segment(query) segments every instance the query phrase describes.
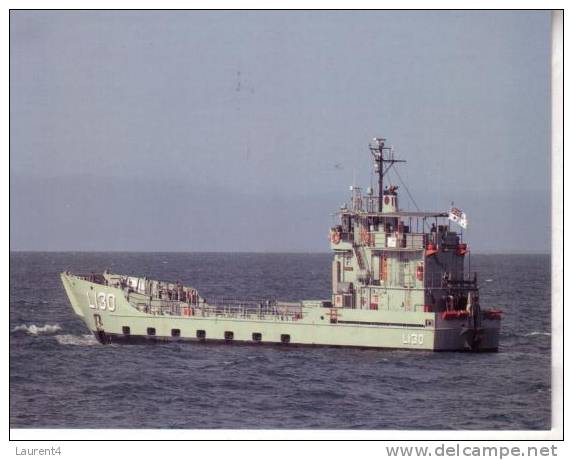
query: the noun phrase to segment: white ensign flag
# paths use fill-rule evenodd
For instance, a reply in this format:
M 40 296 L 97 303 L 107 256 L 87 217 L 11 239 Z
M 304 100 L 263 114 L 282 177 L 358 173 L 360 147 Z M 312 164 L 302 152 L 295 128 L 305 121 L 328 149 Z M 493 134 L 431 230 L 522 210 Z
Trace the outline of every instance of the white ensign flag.
M 449 212 L 449 217 L 448 215 L 449 220 L 453 221 L 454 222 L 464 229 L 467 228 L 467 223 L 468 223 L 466 214 L 459 209 L 457 208 L 452 207 Z

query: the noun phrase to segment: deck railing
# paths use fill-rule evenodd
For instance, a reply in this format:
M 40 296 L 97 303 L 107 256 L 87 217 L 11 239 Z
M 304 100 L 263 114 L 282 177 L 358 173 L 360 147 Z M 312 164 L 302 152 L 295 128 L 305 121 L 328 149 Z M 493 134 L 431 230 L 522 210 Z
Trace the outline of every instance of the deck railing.
M 379 248 L 398 249 L 420 250 L 424 248 L 431 239 L 430 234 L 418 233 L 402 233 L 398 234 L 394 232 L 375 231 L 377 232 L 366 232 L 362 233 L 348 232 L 340 232 L 340 241 L 352 244 L 362 244 L 371 247 Z
M 197 304 L 190 304 L 178 301 L 156 299 L 150 300 L 132 298 L 129 303 L 140 311 L 147 314 L 158 315 L 187 316 L 221 318 L 236 318 L 290 321 L 296 321 L 303 318 L 302 303 L 289 303 L 273 301 L 264 301 L 222 298 L 212 298 Z
M 437 289 L 437 288 L 452 289 L 473 289 L 477 288 L 477 272 L 462 273 L 445 272 L 441 273 L 425 273 L 425 287 Z
M 363 245 L 373 248 L 403 250 L 421 250 L 428 247 L 429 243 L 437 247 L 453 248 L 457 248 L 460 243 L 459 235 L 452 232 L 447 234 L 434 232 L 404 232 L 400 233 L 396 232 L 378 231 L 370 231 L 366 232 L 339 232 L 338 235 L 341 242 Z
M 74 277 L 93 283 L 100 284 L 106 284 L 106 280 L 104 276 L 102 274 L 98 273 L 90 273 L 86 274 L 73 274 Z

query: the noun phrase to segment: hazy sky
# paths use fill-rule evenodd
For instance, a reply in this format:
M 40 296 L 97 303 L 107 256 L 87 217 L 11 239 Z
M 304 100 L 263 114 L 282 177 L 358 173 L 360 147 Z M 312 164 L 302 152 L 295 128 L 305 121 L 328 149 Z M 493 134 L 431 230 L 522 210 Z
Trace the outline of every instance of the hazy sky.
M 358 185 L 370 185 L 371 159 L 366 145 L 373 136 L 385 136 L 408 163 L 398 169 L 420 207 L 443 211 L 453 201 L 467 212 L 471 224 L 466 234 L 475 252 L 515 252 L 550 250 L 550 12 L 40 12 L 12 11 L 10 17 L 10 106 L 11 250 L 328 251 L 327 232 L 332 222 L 331 213 L 345 201 L 354 176 Z M 402 194 L 402 207 L 410 206 L 406 194 Z

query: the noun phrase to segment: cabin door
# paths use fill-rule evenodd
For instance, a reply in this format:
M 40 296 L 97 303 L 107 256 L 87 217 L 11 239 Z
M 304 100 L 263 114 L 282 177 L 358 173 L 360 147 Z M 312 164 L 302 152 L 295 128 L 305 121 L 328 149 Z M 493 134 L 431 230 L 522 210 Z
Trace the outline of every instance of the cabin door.
M 412 265 L 409 260 L 404 260 L 399 264 L 401 265 L 400 270 L 400 285 L 406 288 L 410 288 L 414 287 L 414 277 L 412 271 Z

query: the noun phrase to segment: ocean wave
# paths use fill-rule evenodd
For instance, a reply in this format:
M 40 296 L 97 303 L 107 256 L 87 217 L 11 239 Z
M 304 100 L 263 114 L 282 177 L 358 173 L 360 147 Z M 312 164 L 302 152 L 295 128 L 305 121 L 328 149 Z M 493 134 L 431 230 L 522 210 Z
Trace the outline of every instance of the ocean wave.
M 50 324 L 46 324 L 43 326 L 37 326 L 34 324 L 28 325 L 24 324 L 15 327 L 11 332 L 24 332 L 28 334 L 37 336 L 38 335 L 49 334 L 53 334 L 61 330 L 61 327 L 57 324 L 52 325 Z
M 50 304 L 50 302 L 45 300 L 34 300 L 20 299 L 18 300 L 12 301 L 11 304 L 18 305 L 27 305 L 32 306 L 45 305 Z
M 63 334 L 61 335 L 56 335 L 55 337 L 57 341 L 60 345 L 65 345 L 88 346 L 97 345 L 98 343 L 97 339 L 93 335 L 89 334 L 81 335 L 80 336 L 68 334 Z
M 526 334 L 524 335 L 526 336 L 535 336 L 540 335 L 547 336 L 551 336 L 551 333 L 549 332 L 534 331 Z

